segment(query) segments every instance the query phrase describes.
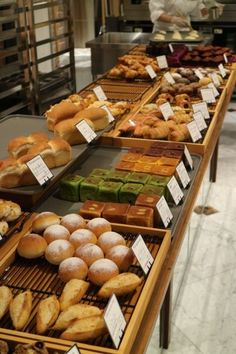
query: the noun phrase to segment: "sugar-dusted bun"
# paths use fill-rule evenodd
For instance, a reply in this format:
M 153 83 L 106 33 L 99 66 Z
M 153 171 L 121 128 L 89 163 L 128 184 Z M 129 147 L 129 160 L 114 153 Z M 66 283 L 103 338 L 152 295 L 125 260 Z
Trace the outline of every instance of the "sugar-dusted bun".
M 85 244 L 76 249 L 75 254 L 75 256 L 80 258 L 84 260 L 87 265 L 89 266 L 94 262 L 99 259 L 100 259 L 104 258 L 104 254 L 101 248 L 96 245 L 91 243 L 86 243 L 88 244 Z
M 68 229 L 70 233 L 72 233 L 76 230 L 78 229 L 82 229 L 86 228 L 86 223 L 85 219 L 81 216 L 77 214 L 73 213 L 69 214 L 68 214 L 62 217 L 61 221 L 61 225 L 62 225 Z
M 45 229 L 43 235 L 45 239 L 48 244 L 56 240 L 61 239 L 68 240 L 70 236 L 70 232 L 64 226 L 56 224 L 57 225 L 51 225 Z
M 95 234 L 91 231 L 87 229 L 81 229 L 74 231 L 70 236 L 69 241 L 73 244 L 75 248 L 77 248 L 84 244 L 91 243 L 96 244 L 97 242 L 97 238 Z
M 56 265 L 60 264 L 64 259 L 68 258 L 73 256 L 74 252 L 74 248 L 73 246 L 69 241 L 65 240 L 55 240 L 48 245 L 45 251 L 45 257 L 47 260 L 49 262 Z
M 97 217 L 99 218 L 95 218 L 89 221 L 88 220 L 87 227 L 89 229 L 96 234 L 97 238 L 98 237 L 103 233 L 107 231 L 111 231 L 112 229 L 110 222 L 103 218 Z
M 56 224 L 60 224 L 60 220 L 59 216 L 52 212 L 42 212 L 35 217 L 32 224 L 32 232 L 39 233 L 43 233 L 43 232 L 48 226 Z
M 31 259 L 41 257 L 44 253 L 47 247 L 47 243 L 45 239 L 41 236 L 37 234 L 32 233 L 25 236 L 26 237 L 21 238 L 17 247 L 17 251 L 19 255 L 25 258 Z
M 124 245 L 117 245 L 108 250 L 106 257 L 107 258 L 113 261 L 118 267 L 120 271 L 126 271 L 133 262 L 134 258 L 134 255 L 132 249 Z
M 105 254 L 113 247 L 117 245 L 125 245 L 126 243 L 125 239 L 118 233 L 113 231 L 109 231 L 104 233 L 99 237 L 99 238 L 97 243 L 99 247 L 103 248 L 102 249 Z
M 61 262 L 59 266 L 59 276 L 62 281 L 67 282 L 71 280 L 72 279 L 77 279 L 84 280 L 86 277 L 88 272 L 88 268 L 86 263 L 81 259 L 76 257 L 69 257 Z
M 112 261 L 108 259 L 104 258 L 96 261 L 90 266 L 88 273 L 88 277 L 91 282 L 95 284 L 100 286 L 110 279 L 119 274 L 119 270 L 116 264 Z

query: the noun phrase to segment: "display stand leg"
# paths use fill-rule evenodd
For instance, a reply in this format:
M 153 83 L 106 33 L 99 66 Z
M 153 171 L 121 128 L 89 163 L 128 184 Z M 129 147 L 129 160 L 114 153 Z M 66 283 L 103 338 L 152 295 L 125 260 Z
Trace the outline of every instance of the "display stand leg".
M 172 315 L 171 317 L 172 311 L 171 313 L 172 295 L 172 279 L 168 287 L 160 313 L 160 344 L 159 342 L 160 347 L 165 348 L 163 349 L 168 349 L 169 344 L 170 340 L 171 328 L 171 321 Z
M 210 182 L 216 182 L 217 170 L 218 155 L 219 139 L 218 139 L 216 144 L 215 147 L 214 151 L 211 158 L 210 165 L 210 174 L 209 178 Z

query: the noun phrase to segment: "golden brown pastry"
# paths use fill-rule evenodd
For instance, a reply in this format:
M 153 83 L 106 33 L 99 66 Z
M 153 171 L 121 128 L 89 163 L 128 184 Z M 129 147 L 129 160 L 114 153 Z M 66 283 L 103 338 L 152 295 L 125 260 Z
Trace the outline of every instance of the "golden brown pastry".
M 72 279 L 66 284 L 59 299 L 60 305 L 61 310 L 63 311 L 69 307 L 79 302 L 86 292 L 89 286 L 89 283 L 83 280 L 76 279 Z
M 142 279 L 137 276 L 136 274 L 128 272 L 124 273 L 122 273 L 112 278 L 105 283 L 101 288 L 98 293 L 98 296 L 104 298 L 108 298 L 113 294 L 120 296 L 127 294 L 133 291 L 141 284 L 142 280 Z
M 174 127 L 170 128 L 170 132 L 168 138 L 168 140 L 175 141 L 180 141 L 178 142 L 184 141 L 188 141 L 190 138 L 190 134 L 186 124 L 184 122 L 183 124 L 179 124 Z
M 9 309 L 9 307 L 13 297 L 11 290 L 6 286 L 1 286 L 0 289 L 0 319 L 6 314 Z
M 55 322 L 59 314 L 60 310 L 60 305 L 58 300 L 56 296 L 54 295 L 53 295 L 43 300 L 41 300 L 38 306 L 36 317 L 36 331 L 38 334 L 42 334 L 46 332 Z
M 31 313 L 32 305 L 32 293 L 28 290 L 19 294 L 11 301 L 10 306 L 10 316 L 12 320 L 13 325 L 16 330 L 22 330 L 23 328 L 26 324 L 29 319 Z

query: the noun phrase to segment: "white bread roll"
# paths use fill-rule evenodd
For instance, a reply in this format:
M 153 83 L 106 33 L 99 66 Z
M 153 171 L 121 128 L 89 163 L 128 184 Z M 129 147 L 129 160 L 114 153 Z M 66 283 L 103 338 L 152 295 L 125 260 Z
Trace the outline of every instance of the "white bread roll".
M 90 267 L 88 273 L 88 277 L 91 282 L 99 286 L 103 285 L 104 283 L 115 276 L 119 274 L 119 270 L 116 264 L 112 261 L 108 259 L 104 258 L 105 259 L 100 259 L 94 262 Z
M 81 258 L 86 263 L 88 267 L 97 260 L 100 259 L 104 258 L 104 254 L 101 248 L 96 245 L 91 243 L 87 243 L 77 248 L 75 252 L 75 256 Z
M 70 233 L 72 233 L 76 230 L 78 229 L 82 229 L 86 228 L 86 223 L 85 219 L 81 216 L 77 214 L 73 213 L 69 214 L 68 214 L 62 217 L 61 221 L 61 225 L 62 225 L 68 229 Z
M 25 166 L 19 163 L 17 159 L 9 158 L 4 160 L 0 160 L 0 187 L 7 188 L 13 188 L 19 186 L 21 182 L 22 175 L 25 171 Z
M 60 224 L 60 217 L 56 214 L 52 212 L 41 212 L 40 214 L 36 215 L 37 216 L 33 219 L 32 226 L 32 231 L 36 233 L 43 233 L 43 232 L 47 227 L 51 225 Z
M 86 229 L 80 229 L 75 231 L 70 235 L 69 241 L 73 244 L 73 245 L 76 249 L 77 248 L 84 244 L 91 243 L 96 244 L 97 242 L 97 238 L 95 234 L 90 230 Z
M 19 242 L 17 247 L 17 251 L 20 256 L 28 259 L 32 259 L 41 257 L 44 254 L 47 247 L 47 243 L 45 239 L 41 236 L 37 234 L 29 234 L 22 238 L 21 238 Z
M 13 296 L 11 289 L 6 286 L 0 286 L 0 319 L 6 314 L 9 309 L 10 304 L 12 300 Z
M 121 272 L 126 271 L 127 271 L 130 266 L 133 262 L 134 258 L 134 255 L 132 249 L 124 245 L 117 245 L 111 248 L 110 248 L 106 254 L 106 258 L 107 258 L 113 261 L 118 267 Z
M 72 118 L 81 108 L 77 105 L 68 100 L 62 100 L 61 102 L 52 106 L 49 110 L 45 112 L 45 116 L 47 119 L 47 124 L 49 131 L 53 131 L 55 125 L 61 121 L 67 119 Z
M 99 247 L 103 248 L 102 249 L 105 254 L 113 247 L 119 245 L 126 245 L 126 242 L 122 235 L 119 234 L 119 233 L 112 231 L 108 231 L 100 235 L 100 236 L 97 243 Z
M 28 290 L 19 294 L 11 301 L 10 306 L 10 316 L 12 320 L 13 325 L 16 330 L 22 330 L 23 328 L 26 324 L 29 319 L 31 313 L 32 307 L 32 293 Z
M 122 273 L 114 277 L 106 282 L 101 288 L 98 293 L 98 296 L 104 298 L 108 298 L 112 296 L 113 293 L 117 296 L 121 296 L 129 293 L 133 291 L 141 284 L 143 278 L 139 278 L 136 274 L 129 272 L 125 273 Z
M 47 227 L 44 231 L 43 236 L 47 243 L 48 244 L 52 242 L 53 241 L 60 239 L 68 240 L 70 236 L 70 234 L 69 232 L 64 226 L 56 224 L 57 225 L 51 225 Z
M 61 262 L 67 258 L 72 257 L 74 253 L 74 248 L 72 244 L 69 241 L 65 240 L 55 240 L 48 245 L 45 251 L 45 257 L 49 263 L 51 263 L 55 265 L 59 265 Z
M 112 229 L 110 222 L 103 218 L 97 217 L 99 218 L 96 218 L 89 220 L 87 224 L 87 228 L 90 230 L 98 237 L 103 233 L 107 231 L 111 231 Z
M 81 259 L 77 257 L 69 257 L 61 262 L 59 266 L 59 270 L 58 272 L 59 276 L 62 281 L 67 282 L 71 280 L 72 279 L 79 279 L 84 280 L 86 277 L 88 272 L 88 268 L 86 263 Z

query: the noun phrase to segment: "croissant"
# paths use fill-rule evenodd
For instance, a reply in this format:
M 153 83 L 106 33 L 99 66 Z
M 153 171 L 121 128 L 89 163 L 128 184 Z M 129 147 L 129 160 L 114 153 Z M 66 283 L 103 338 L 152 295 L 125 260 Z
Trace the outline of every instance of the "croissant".
M 186 141 L 190 139 L 190 134 L 186 124 L 184 122 L 183 124 L 179 124 L 174 127 L 171 127 L 170 130 L 168 137 L 168 140 L 172 141 L 176 141 L 180 142 L 182 141 Z

